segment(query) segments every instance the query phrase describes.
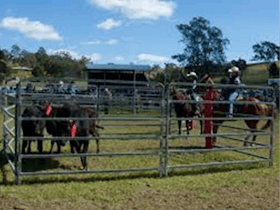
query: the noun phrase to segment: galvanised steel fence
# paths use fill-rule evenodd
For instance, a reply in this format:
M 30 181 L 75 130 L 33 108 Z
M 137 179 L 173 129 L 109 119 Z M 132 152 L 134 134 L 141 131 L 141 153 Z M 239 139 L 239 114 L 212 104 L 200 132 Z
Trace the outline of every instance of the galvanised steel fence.
M 21 184 L 22 177 L 33 175 L 77 174 L 148 171 L 158 171 L 160 177 L 168 176 L 168 173 L 181 169 L 186 169 L 200 167 L 211 167 L 234 164 L 266 162 L 271 166 L 273 162 L 273 153 L 274 131 L 275 103 L 273 95 L 267 99 L 263 98 L 259 100 L 250 101 L 246 95 L 254 90 L 259 90 L 273 93 L 273 89 L 265 86 L 242 86 L 243 98 L 234 102 L 235 106 L 244 105 L 257 105 L 262 108 L 268 108 L 272 110 L 268 115 L 257 115 L 245 113 L 234 113 L 234 117 L 230 119 L 223 115 L 206 118 L 202 115 L 194 117 L 185 115 L 179 119 L 175 116 L 174 104 L 212 104 L 216 106 L 229 104 L 228 100 L 215 100 L 211 101 L 201 100 L 196 101 L 192 98 L 181 100 L 172 99 L 171 88 L 177 88 L 183 91 L 191 89 L 193 84 L 185 83 L 172 83 L 163 85 L 159 83 L 127 82 L 109 86 L 97 86 L 93 88 L 97 91 L 84 91 L 77 100 L 76 95 L 57 93 L 40 92 L 40 86 L 44 86 L 47 82 L 43 79 L 31 80 L 23 80 L 18 83 L 16 96 L 12 97 L 13 105 L 9 106 L 7 100 L 12 96 L 2 95 L 2 100 L 6 101 L 3 110 L 4 117 L 3 144 L 3 152 L 15 175 L 16 184 Z M 30 118 L 22 118 L 22 112 L 26 107 L 32 105 L 36 106 L 42 100 L 52 100 L 54 106 L 62 106 L 63 102 L 73 101 L 81 106 L 98 111 L 99 116 L 94 118 L 39 118 L 33 117 L 32 120 L 93 120 L 105 127 L 98 138 L 102 142 L 113 142 L 107 145 L 112 149 L 106 151 L 106 144 L 104 144 L 101 152 L 97 153 L 91 149 L 86 153 L 72 153 L 66 149 L 61 153 L 50 154 L 46 149 L 42 154 L 37 153 L 25 154 L 21 153 L 22 144 L 23 140 L 43 140 L 45 145 L 54 140 L 69 140 L 69 137 L 59 137 L 51 136 L 45 132 L 43 137 L 23 137 L 21 126 L 22 120 L 30 120 Z M 33 159 L 41 160 L 52 159 L 76 158 L 80 156 L 95 160 L 90 161 L 89 168 L 66 170 L 57 168 L 45 170 L 25 170 L 23 163 Z M 198 127 L 199 123 L 196 123 L 196 128 L 190 128 L 190 134 L 179 134 L 176 125 L 177 120 L 186 121 L 186 126 L 195 121 L 200 122 L 203 127 L 206 119 L 214 123 L 220 123 L 220 129 L 218 133 L 200 133 Z M 270 121 L 270 130 L 254 130 L 246 128 L 240 121 Z M 120 151 L 114 148 L 114 143 L 127 142 L 127 144 L 137 144 L 145 146 L 153 145 L 153 147 L 144 149 L 140 148 L 132 151 Z M 93 162 L 100 158 L 113 158 L 113 164 L 103 168 L 94 167 Z M 33 82 L 38 91 L 25 93 L 21 87 L 28 82 Z M 205 137 L 217 138 L 213 148 L 205 148 Z M 230 85 L 212 85 L 218 92 L 228 88 L 242 88 Z M 201 98 L 211 86 L 204 84 L 196 84 L 202 89 Z M 126 167 L 116 167 L 118 161 L 126 161 L 122 158 L 127 158 L 129 162 Z M 244 155 L 241 159 L 236 159 L 236 153 Z M 257 135 L 257 141 L 251 141 L 250 137 Z M 111 98 L 106 93 L 106 88 L 112 92 Z M 91 136 L 86 138 L 95 141 L 96 137 Z M 221 124 L 221 120 L 230 122 Z M 85 137 L 75 138 L 85 140 Z

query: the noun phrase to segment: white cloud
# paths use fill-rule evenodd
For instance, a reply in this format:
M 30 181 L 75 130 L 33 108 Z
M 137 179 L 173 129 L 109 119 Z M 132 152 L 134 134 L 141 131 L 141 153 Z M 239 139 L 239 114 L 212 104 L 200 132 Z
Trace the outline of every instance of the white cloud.
M 106 44 L 109 45 L 114 45 L 118 43 L 118 40 L 114 39 L 110 39 L 106 41 Z
M 99 40 L 95 41 L 82 42 L 79 44 L 86 45 L 97 45 L 101 44 L 101 41 L 100 42 Z
M 125 59 L 121 56 L 116 56 L 115 59 L 117 61 L 123 61 Z
M 110 30 L 114 28 L 118 27 L 122 25 L 122 22 L 121 21 L 117 21 L 113 19 L 110 18 L 108 19 L 107 20 L 103 22 L 98 24 L 97 27 L 98 29 L 105 30 Z
M 58 53 L 65 52 L 69 53 L 70 56 L 75 59 L 81 59 L 83 55 L 84 56 L 94 62 L 96 62 L 100 60 L 101 60 L 101 55 L 97 53 L 89 54 L 81 54 L 75 51 L 67 49 L 59 49 L 57 50 L 47 50 L 48 54 L 56 54 Z
M 176 7 L 175 3 L 171 1 L 155 0 L 88 0 L 88 1 L 91 5 L 96 6 L 103 8 L 107 10 L 116 10 L 120 12 L 129 18 L 134 19 L 157 19 L 161 17 L 171 17 L 173 14 Z
M 101 55 L 97 53 L 93 53 L 95 54 L 87 55 L 85 56 L 91 59 L 91 61 L 95 62 L 99 62 L 97 61 L 101 60 Z
M 155 55 L 151 54 L 147 54 L 143 53 L 141 55 L 140 53 L 137 57 L 137 60 L 140 61 L 148 62 L 152 63 L 156 63 L 169 62 L 170 60 L 169 58 L 162 56 Z
M 0 26 L 1 27 L 9 29 L 18 31 L 22 33 L 27 37 L 37 40 L 41 41 L 44 40 L 49 40 L 58 41 L 62 40 L 62 39 L 58 33 L 53 27 L 54 26 L 44 24 L 39 21 L 32 21 L 27 18 L 22 18 L 6 17 L 1 21 Z

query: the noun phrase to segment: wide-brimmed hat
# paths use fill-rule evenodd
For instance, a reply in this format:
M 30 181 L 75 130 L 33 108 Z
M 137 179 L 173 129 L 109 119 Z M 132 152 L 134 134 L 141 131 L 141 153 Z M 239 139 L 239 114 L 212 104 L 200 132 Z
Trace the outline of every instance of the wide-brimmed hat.
M 197 78 L 197 74 L 194 72 L 189 72 L 191 73 L 187 74 L 188 78 L 190 76 L 193 76 Z
M 239 68 L 235 66 L 234 66 L 231 68 L 232 72 L 239 72 Z

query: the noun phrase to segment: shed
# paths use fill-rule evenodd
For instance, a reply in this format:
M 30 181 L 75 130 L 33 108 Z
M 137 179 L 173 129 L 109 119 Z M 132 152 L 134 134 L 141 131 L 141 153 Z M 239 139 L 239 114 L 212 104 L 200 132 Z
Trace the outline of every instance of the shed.
M 151 71 L 152 69 L 149 65 L 119 64 L 107 63 L 109 64 L 98 64 L 88 63 L 85 68 L 89 86 L 93 84 L 98 86 L 101 85 L 109 85 L 107 86 L 119 84 L 124 81 L 126 81 L 128 85 L 133 85 L 133 82 L 146 82 L 148 81 L 144 73 L 147 72 Z

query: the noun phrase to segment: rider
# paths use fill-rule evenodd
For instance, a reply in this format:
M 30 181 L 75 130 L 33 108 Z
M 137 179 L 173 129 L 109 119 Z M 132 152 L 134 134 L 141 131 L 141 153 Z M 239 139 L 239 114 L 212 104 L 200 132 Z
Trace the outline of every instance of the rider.
M 199 115 L 198 97 L 196 93 L 197 81 L 198 77 L 196 73 L 193 71 L 190 72 L 190 73 L 186 75 L 186 77 L 188 81 L 189 82 L 193 84 L 191 88 L 190 87 L 191 94 L 191 98 L 196 102 L 195 111 L 195 115 Z
M 228 97 L 229 103 L 230 101 L 229 108 L 228 117 L 232 118 L 233 114 L 233 104 L 237 97 L 238 97 L 240 90 L 241 89 L 235 88 L 229 88 L 228 91 Z M 240 74 L 239 68 L 235 66 L 233 66 L 229 71 L 229 84 L 238 85 L 238 86 L 241 85 Z

